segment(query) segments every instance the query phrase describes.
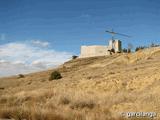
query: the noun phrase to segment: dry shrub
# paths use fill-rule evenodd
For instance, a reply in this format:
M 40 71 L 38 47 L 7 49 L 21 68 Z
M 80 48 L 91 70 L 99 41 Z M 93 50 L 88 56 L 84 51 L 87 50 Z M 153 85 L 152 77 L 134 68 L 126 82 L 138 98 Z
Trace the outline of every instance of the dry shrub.
M 116 104 L 125 101 L 124 96 L 123 94 L 119 94 L 115 96 L 112 96 L 110 100 L 108 98 L 109 96 L 102 95 L 97 93 L 91 94 L 87 92 L 77 91 L 76 92 L 70 91 L 64 91 L 63 89 L 59 89 L 54 91 L 52 90 L 43 90 L 43 93 L 41 90 L 37 91 L 30 91 L 30 94 L 25 94 L 27 93 L 22 92 L 18 94 L 14 95 L 14 97 L 17 97 L 18 101 L 24 103 L 20 106 L 22 107 L 16 107 L 12 102 L 12 107 L 8 106 L 4 108 L 0 108 L 0 118 L 13 118 L 17 120 L 27 119 L 28 120 L 122 120 L 119 118 L 117 119 L 113 117 L 111 113 L 107 104 Z M 26 97 L 30 95 L 35 97 L 35 99 L 30 105 L 28 104 L 24 104 L 25 96 Z M 8 99 L 12 100 L 11 96 L 7 98 L 6 99 L 10 98 Z M 43 98 L 46 99 L 45 102 L 41 99 Z M 117 100 L 112 100 L 115 99 L 117 96 Z M 118 98 L 120 101 L 118 103 Z M 93 97 L 93 95 L 95 96 L 97 97 Z M 30 101 L 25 101 L 27 102 L 31 101 L 29 100 Z
M 0 118 L 4 118 L 9 119 L 11 118 L 11 114 L 12 110 L 9 108 L 2 108 L 4 109 L 0 109 Z
M 30 120 L 69 120 L 63 116 L 63 115 L 56 113 L 52 110 L 52 111 L 47 109 L 43 109 L 38 107 L 34 108 L 35 107 L 30 108 L 18 107 L 6 107 L 2 109 L 0 109 L 0 118 L 8 119 L 23 120 L 23 119 Z
M 74 102 L 70 105 L 70 108 L 75 109 L 81 109 L 85 108 L 92 109 L 94 108 L 96 104 L 91 100 L 84 100 L 86 101 L 82 100 L 78 100 Z
M 32 115 L 31 113 L 32 120 L 67 120 L 67 118 L 66 118 L 61 114 L 56 113 L 54 110 L 42 109 L 37 109 L 39 110 L 35 109 L 37 110 L 33 111 Z
M 61 96 L 59 99 L 59 104 L 66 105 L 70 103 L 71 102 L 70 99 L 64 96 Z
M 66 90 L 62 88 L 56 89 L 41 89 L 33 91 L 25 92 L 24 91 L 10 95 L 6 95 L 0 98 L 1 102 L 0 102 L 9 106 L 5 108 L 7 109 L 0 108 L 0 117 L 7 118 L 14 118 L 17 120 L 25 119 L 30 120 L 98 120 L 121 120 L 121 118 L 113 118 L 112 114 L 110 111 L 110 107 L 113 105 L 122 103 L 127 102 L 131 102 L 135 100 L 131 95 L 134 96 L 133 93 L 129 94 L 128 92 L 121 91 L 123 92 L 117 92 L 113 94 L 111 93 L 103 93 L 99 94 L 99 92 L 92 92 L 92 95 L 89 90 L 85 92 L 81 90 L 77 91 L 72 91 L 72 89 L 70 89 Z M 16 107 L 15 104 L 17 104 L 21 107 Z
M 5 88 L 4 87 L 0 87 L 0 90 L 4 90 Z
M 7 103 L 7 98 L 2 96 L 0 98 L 0 103 L 3 104 Z
M 115 72 L 109 72 L 109 74 L 115 74 Z
M 6 106 L 0 109 L 0 118 L 12 119 L 12 118 L 17 120 L 28 119 L 29 119 L 30 110 L 29 112 L 27 109 L 19 107 L 8 107 Z

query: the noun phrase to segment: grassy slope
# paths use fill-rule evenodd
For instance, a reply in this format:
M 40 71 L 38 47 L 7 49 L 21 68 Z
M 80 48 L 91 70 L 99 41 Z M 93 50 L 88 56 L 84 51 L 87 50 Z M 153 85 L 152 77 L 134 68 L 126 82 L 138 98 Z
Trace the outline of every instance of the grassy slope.
M 26 75 L 25 78 L 17 78 L 17 76 L 13 77 L 5 78 L 0 78 L 0 117 L 7 118 L 25 118 L 35 120 L 39 119 L 44 120 L 76 120 L 97 120 L 116 119 L 120 120 L 119 115 L 120 112 L 129 111 L 153 111 L 159 113 L 160 111 L 160 68 L 160 48 L 152 48 L 130 54 L 119 54 L 111 56 L 89 58 L 72 60 L 57 68 L 62 74 L 63 78 L 59 80 L 52 81 L 48 81 L 49 75 L 53 70 L 30 74 Z

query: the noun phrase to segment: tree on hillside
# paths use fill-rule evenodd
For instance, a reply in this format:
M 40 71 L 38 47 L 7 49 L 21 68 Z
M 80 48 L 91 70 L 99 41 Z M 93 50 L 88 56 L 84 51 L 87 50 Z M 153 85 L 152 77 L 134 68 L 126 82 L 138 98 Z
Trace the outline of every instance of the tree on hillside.
M 138 46 L 140 47 L 136 47 L 135 52 L 143 49 L 148 48 L 145 46 Z
M 127 52 L 130 53 L 132 51 L 133 47 L 134 46 L 130 43 L 129 42 Z
M 122 51 L 124 52 L 122 53 L 127 53 L 127 49 L 125 48 L 124 47 Z

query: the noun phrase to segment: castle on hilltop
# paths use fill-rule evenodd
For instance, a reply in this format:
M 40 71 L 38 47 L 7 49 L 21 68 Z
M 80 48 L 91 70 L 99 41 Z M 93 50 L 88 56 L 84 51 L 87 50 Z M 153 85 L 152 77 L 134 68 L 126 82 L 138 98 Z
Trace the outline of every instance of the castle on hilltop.
M 109 40 L 109 45 L 107 46 L 96 45 L 88 46 L 81 46 L 81 53 L 79 57 L 82 58 L 89 57 L 102 56 L 111 55 L 113 51 L 113 53 L 118 53 L 122 51 L 122 42 L 120 40 L 116 39 L 115 40 L 111 39 L 113 40 Z

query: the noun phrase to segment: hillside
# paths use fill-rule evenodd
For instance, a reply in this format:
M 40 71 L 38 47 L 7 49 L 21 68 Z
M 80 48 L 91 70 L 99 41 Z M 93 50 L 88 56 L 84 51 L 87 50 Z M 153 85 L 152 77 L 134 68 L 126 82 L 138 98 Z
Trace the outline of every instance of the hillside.
M 133 112 L 137 111 L 142 112 L 156 112 L 159 116 L 160 110 L 160 47 L 142 50 L 135 53 L 125 54 L 117 54 L 110 56 L 97 57 L 89 58 L 78 59 L 72 60 L 67 62 L 55 69 L 46 71 L 29 74 L 23 78 L 19 78 L 16 76 L 5 78 L 0 78 L 0 118 L 14 118 L 20 120 L 24 118 L 28 120 L 110 120 L 116 120 L 125 119 L 119 114 L 122 112 Z M 62 74 L 63 78 L 59 80 L 55 80 L 51 81 L 48 80 L 51 72 L 57 69 Z

